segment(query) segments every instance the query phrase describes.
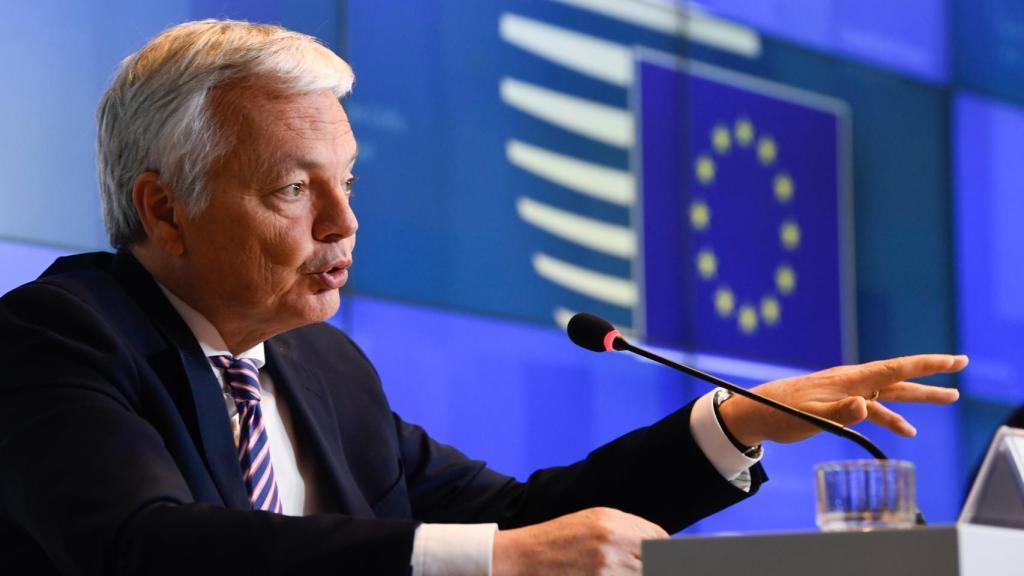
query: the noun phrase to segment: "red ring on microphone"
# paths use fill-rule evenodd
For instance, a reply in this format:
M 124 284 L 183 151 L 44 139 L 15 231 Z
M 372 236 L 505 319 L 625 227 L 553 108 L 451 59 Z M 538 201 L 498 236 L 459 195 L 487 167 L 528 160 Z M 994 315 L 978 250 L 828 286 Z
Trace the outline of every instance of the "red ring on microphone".
M 606 351 L 612 352 L 617 351 L 614 347 L 614 340 L 620 336 L 620 331 L 617 329 L 613 329 L 612 331 L 608 332 L 604 338 L 603 343 Z

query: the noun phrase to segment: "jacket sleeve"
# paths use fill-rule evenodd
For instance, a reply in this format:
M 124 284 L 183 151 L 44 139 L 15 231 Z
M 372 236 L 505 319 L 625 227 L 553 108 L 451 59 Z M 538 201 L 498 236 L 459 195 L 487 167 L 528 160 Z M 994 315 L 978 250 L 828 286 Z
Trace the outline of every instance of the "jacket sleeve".
M 295 518 L 260 512 L 234 511 L 194 501 L 182 474 L 156 429 L 139 414 L 140 399 L 132 385 L 140 370 L 118 335 L 101 315 L 62 287 L 35 282 L 0 298 L 0 363 L 5 369 L 0 385 L 0 501 L 0 538 L 4 529 L 39 546 L 30 556 L 40 558 L 39 549 L 61 574 L 184 574 L 199 568 L 206 572 L 261 574 L 335 574 L 345 571 L 380 574 L 408 574 L 416 522 L 404 520 L 365 520 L 334 514 Z
M 544 469 L 533 473 L 525 483 L 488 469 L 483 462 L 470 459 L 452 447 L 434 441 L 420 428 L 395 417 L 415 516 L 425 522 L 497 522 L 501 528 L 524 526 L 590 507 L 612 507 L 646 518 L 672 533 L 752 495 L 767 478 L 760 463 L 751 469 L 752 484 L 749 493 L 738 489 L 719 474 L 697 445 L 690 432 L 689 423 L 692 403 L 652 425 L 635 430 L 593 451 L 583 460 L 568 466 Z

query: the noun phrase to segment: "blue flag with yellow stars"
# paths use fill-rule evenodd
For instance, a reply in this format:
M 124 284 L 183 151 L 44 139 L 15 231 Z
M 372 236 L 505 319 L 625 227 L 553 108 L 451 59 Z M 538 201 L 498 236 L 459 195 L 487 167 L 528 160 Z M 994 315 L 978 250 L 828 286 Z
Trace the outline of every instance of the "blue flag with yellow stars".
M 666 59 L 641 58 L 637 67 L 639 86 L 635 99 L 640 147 L 638 158 L 642 198 L 637 219 L 643 242 L 640 272 L 642 302 L 636 314 L 636 327 L 649 341 L 694 352 L 760 361 L 784 366 L 817 369 L 852 360 L 854 339 L 849 246 L 847 134 L 850 114 L 841 102 L 703 65 Z

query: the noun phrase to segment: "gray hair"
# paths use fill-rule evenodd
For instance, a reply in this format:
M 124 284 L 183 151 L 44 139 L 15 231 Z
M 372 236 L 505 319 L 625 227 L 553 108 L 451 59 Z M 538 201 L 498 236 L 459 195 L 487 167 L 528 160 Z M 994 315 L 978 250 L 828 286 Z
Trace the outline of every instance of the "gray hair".
M 199 214 L 208 204 L 209 192 L 205 186 L 208 169 L 231 145 L 229 135 L 223 133 L 211 115 L 212 90 L 228 83 L 272 79 L 275 93 L 302 94 L 329 90 L 339 99 L 350 91 L 355 77 L 347 63 L 312 37 L 276 26 L 235 21 L 206 20 L 182 24 L 168 29 L 122 62 L 112 84 L 101 98 L 97 113 L 97 151 L 98 177 L 105 224 L 111 245 L 120 248 L 145 240 L 145 233 L 131 197 L 137 175 L 149 170 L 158 173 L 163 184 L 169 187 L 191 215 Z

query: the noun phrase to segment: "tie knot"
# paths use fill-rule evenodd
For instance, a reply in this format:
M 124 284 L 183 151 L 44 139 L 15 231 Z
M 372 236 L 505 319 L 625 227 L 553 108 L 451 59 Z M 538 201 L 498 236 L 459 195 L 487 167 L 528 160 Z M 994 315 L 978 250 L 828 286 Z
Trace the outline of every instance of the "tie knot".
M 244 358 L 236 358 L 229 356 L 213 356 L 208 358 L 212 365 L 223 370 L 225 381 L 236 403 L 258 403 L 261 399 L 259 380 L 259 371 L 255 364 L 252 360 Z

